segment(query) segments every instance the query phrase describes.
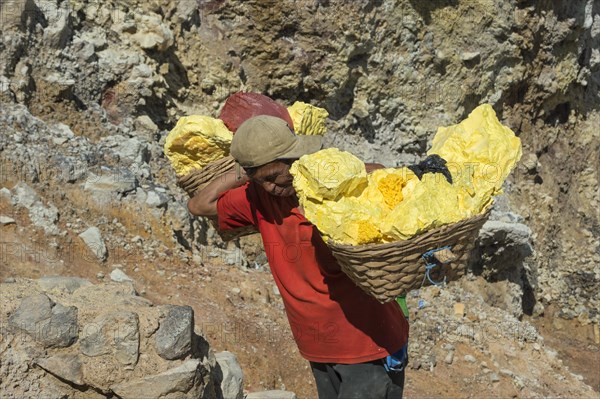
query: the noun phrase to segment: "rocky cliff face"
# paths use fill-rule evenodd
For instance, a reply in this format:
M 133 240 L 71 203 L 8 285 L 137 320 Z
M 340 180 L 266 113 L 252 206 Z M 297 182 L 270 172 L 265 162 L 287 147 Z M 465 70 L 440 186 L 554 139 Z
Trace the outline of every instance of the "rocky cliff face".
M 440 0 L 432 2 L 379 0 L 366 2 L 327 0 L 245 1 L 201 0 L 122 2 L 13 0 L 2 3 L 0 11 L 0 125 L 1 177 L 4 217 L 25 208 L 34 226 L 46 235 L 46 243 L 54 248 L 73 248 L 90 226 L 99 226 L 98 234 L 91 234 L 93 261 L 127 262 L 134 249 L 140 258 L 168 262 L 172 256 L 190 262 L 216 246 L 235 263 L 261 264 L 260 244 L 255 238 L 240 243 L 223 244 L 206 221 L 190 220 L 185 208 L 185 197 L 161 151 L 164 138 L 179 116 L 196 113 L 216 116 L 228 95 L 239 90 L 259 91 L 287 104 L 299 99 L 326 108 L 330 113 L 327 143 L 355 153 L 367 161 L 377 161 L 391 166 L 410 163 L 422 157 L 437 127 L 458 122 L 480 103 L 491 103 L 501 119 L 523 139 L 523 162 L 511 177 L 478 249 L 482 260 L 472 266 L 474 274 L 486 277 L 502 294 L 493 304 L 509 308 L 512 315 L 541 314 L 548 305 L 557 305 L 561 317 L 598 324 L 600 282 L 599 166 L 600 9 L 594 0 L 559 2 L 464 0 Z

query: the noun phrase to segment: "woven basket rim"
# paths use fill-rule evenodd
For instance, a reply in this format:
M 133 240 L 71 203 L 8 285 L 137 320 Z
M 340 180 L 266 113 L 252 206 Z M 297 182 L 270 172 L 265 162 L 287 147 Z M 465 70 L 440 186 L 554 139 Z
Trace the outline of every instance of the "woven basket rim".
M 431 230 L 429 230 L 405 240 L 400 240 L 387 243 L 376 243 L 355 245 L 338 243 L 330 239 L 327 241 L 327 245 L 334 248 L 335 250 L 347 252 L 359 252 L 377 250 L 395 249 L 395 248 L 407 246 L 416 246 L 419 242 L 436 235 L 441 235 L 448 230 L 453 230 L 460 226 L 472 224 L 476 225 L 483 220 L 487 219 L 491 211 L 491 206 L 481 214 L 464 219 L 454 223 L 447 224 Z M 443 237 L 439 240 L 442 241 L 448 237 Z

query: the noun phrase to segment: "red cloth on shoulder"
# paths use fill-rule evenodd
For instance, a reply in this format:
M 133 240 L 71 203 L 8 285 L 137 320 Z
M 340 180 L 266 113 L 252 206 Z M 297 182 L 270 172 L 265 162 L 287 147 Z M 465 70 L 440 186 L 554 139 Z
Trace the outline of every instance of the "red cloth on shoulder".
M 270 268 L 282 298 L 294 338 L 303 357 L 313 362 L 354 364 L 380 359 L 399 350 L 407 342 L 409 326 L 397 302 L 382 304 L 359 289 L 343 272 L 315 227 L 297 210 L 297 197 L 278 197 L 271 195 L 255 183 L 250 182 L 245 185 L 221 194 L 217 203 L 219 226 L 224 230 L 250 225 L 256 225 L 262 237 Z

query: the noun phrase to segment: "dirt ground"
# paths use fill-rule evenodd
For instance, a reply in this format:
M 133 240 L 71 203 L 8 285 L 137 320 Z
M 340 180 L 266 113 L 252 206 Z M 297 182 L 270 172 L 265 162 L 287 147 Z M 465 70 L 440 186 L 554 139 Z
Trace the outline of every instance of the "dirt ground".
M 172 260 L 162 263 L 133 256 L 121 269 L 134 280 L 137 292 L 155 303 L 169 303 L 192 306 L 195 311 L 196 330 L 207 339 L 215 351 L 229 350 L 236 354 L 245 374 L 245 388 L 248 392 L 271 389 L 284 389 L 296 392 L 299 398 L 316 398 L 316 390 L 307 362 L 299 355 L 291 335 L 280 298 L 275 290 L 270 273 L 264 270 L 242 270 L 238 267 L 221 264 L 220 258 L 205 258 L 205 266 Z M 16 219 L 16 224 L 0 227 L 3 248 L 0 259 L 0 279 L 15 276 L 37 278 L 47 275 L 79 276 L 97 282 L 107 279 L 112 267 L 111 258 L 104 264 L 83 260 L 85 249 L 74 256 L 61 258 L 53 247 L 47 245 L 47 237 L 31 228 L 26 212 L 14 211 L 11 216 Z M 433 371 L 408 368 L 405 398 L 439 398 L 522 397 L 517 388 L 507 379 L 494 384 L 482 379 L 477 364 L 468 367 L 456 362 L 451 366 L 439 360 Z M 542 319 L 531 320 L 541 332 L 547 345 L 557 350 L 561 359 L 572 371 L 583 376 L 584 381 L 600 392 L 600 351 L 591 325 L 581 326 L 574 322 L 553 317 L 553 312 L 550 308 Z M 466 345 L 456 344 L 456 358 L 469 354 L 478 355 Z M 502 356 L 505 348 L 498 344 L 490 348 L 490 356 Z M 515 359 L 514 369 L 527 371 L 527 359 Z M 560 393 L 561 389 L 556 381 L 544 381 L 551 391 Z M 69 236 L 60 239 L 65 246 Z M 99 278 L 97 273 L 103 273 L 105 277 Z

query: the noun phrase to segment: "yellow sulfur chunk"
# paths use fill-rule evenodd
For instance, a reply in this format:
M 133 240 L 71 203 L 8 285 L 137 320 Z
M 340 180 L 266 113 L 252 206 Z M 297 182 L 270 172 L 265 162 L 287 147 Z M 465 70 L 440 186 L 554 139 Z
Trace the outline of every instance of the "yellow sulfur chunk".
M 497 118 L 493 108 L 488 104 L 483 104 L 472 111 L 467 118 L 460 123 L 449 127 L 440 127 L 435 136 L 428 154 L 438 154 L 447 161 L 447 165 L 453 177 L 453 181 L 467 188 L 471 194 L 485 192 L 492 190 L 493 195 L 499 193 L 502 185 L 522 154 L 520 139 L 507 127 L 502 125 Z
M 426 174 L 420 182 L 414 185 L 412 192 L 385 217 L 380 225 L 382 233 L 393 240 L 403 240 L 430 229 L 460 220 L 464 218 L 464 211 L 458 207 L 458 200 L 461 189 L 450 184 L 443 177 L 439 179 L 436 175 Z
M 309 200 L 303 202 L 305 216 L 315 224 L 324 236 L 338 242 L 346 242 L 356 244 L 363 244 L 380 241 L 382 236 L 375 222 L 381 218 L 381 209 L 380 209 L 353 196 L 343 197 L 336 201 L 325 200 L 321 203 L 313 202 Z
M 294 176 L 302 176 L 302 178 L 294 179 L 294 187 L 299 196 L 309 198 L 319 202 L 336 199 L 341 195 L 351 195 L 355 191 L 361 192 L 367 183 L 365 164 L 350 153 L 341 151 L 335 148 L 329 148 L 310 155 L 303 156 L 290 167 L 290 173 Z
M 386 169 L 379 169 L 374 171 L 367 176 L 368 180 L 368 185 L 360 196 L 363 201 L 375 204 L 380 204 L 384 205 L 391 210 L 404 199 L 403 188 L 408 184 L 410 180 L 418 179 L 416 175 L 407 168 L 388 168 Z
M 323 135 L 326 131 L 325 121 L 329 114 L 325 109 L 313 106 L 304 102 L 296 101 L 293 105 L 287 108 L 293 123 L 295 132 L 302 135 Z
M 195 169 L 203 168 L 209 163 L 220 159 L 229 154 L 229 149 L 233 135 L 221 120 L 206 116 L 194 115 L 180 118 L 176 125 L 171 131 L 167 137 L 164 147 L 164 152 L 169 159 L 178 176 L 183 176 Z

